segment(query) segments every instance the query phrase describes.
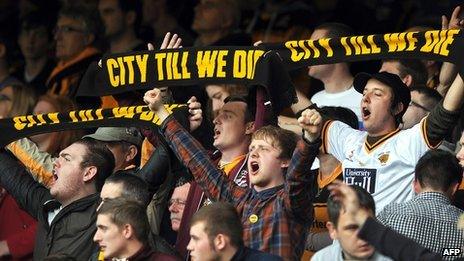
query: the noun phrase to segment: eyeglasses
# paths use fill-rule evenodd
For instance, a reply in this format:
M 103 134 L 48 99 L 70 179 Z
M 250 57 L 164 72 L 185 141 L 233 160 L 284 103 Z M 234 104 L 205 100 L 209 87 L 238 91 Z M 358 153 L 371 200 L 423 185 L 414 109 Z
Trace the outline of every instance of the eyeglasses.
M 70 27 L 72 26 L 56 26 L 53 31 L 53 34 L 63 33 L 67 34 L 68 33 L 75 32 L 80 33 L 84 33 L 85 31 L 86 30 Z
M 430 110 L 424 106 L 417 103 L 411 100 L 409 104 L 409 106 L 414 106 L 422 109 L 427 112 L 431 111 Z
M 170 199 L 169 202 L 169 206 L 171 206 L 175 204 L 178 206 L 183 207 L 186 205 L 186 201 L 184 201 L 180 199 Z

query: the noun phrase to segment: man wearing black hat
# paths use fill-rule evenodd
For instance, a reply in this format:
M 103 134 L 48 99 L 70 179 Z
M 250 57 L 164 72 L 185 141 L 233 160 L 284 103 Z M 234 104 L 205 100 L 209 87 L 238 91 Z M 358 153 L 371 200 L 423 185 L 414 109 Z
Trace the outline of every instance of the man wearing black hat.
M 401 202 L 411 199 L 413 194 L 412 187 L 414 168 L 418 159 L 430 149 L 436 148 L 448 131 L 453 128 L 459 115 L 459 111 L 464 94 L 464 84 L 461 77 L 457 76 L 449 92 L 442 102 L 433 109 L 431 113 L 418 124 L 407 130 L 400 130 L 398 127 L 411 99 L 409 89 L 397 75 L 383 72 L 371 75 L 364 73 L 358 74 L 354 80 L 354 88 L 364 96 L 361 102 L 362 118 L 366 131 L 354 130 L 347 125 L 337 121 L 328 121 L 317 126 L 304 134 L 308 140 L 322 139 L 322 150 L 335 156 L 342 164 L 345 183 L 361 186 L 373 195 L 378 211 L 382 210 L 386 205 L 392 202 Z M 302 114 L 312 117 L 318 116 L 317 110 L 307 109 Z

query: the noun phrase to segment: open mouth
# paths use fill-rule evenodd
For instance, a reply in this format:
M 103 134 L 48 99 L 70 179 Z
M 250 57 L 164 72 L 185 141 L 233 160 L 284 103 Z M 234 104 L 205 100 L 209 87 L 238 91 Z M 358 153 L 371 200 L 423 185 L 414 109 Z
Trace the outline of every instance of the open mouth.
M 370 116 L 371 112 L 365 107 L 363 107 L 362 110 L 362 114 L 363 118 L 368 118 L 366 117 Z
M 221 133 L 219 130 L 215 129 L 214 130 L 214 137 L 212 138 L 216 139 Z
M 253 162 L 250 164 L 252 172 L 257 172 L 259 169 L 259 164 L 257 162 Z
M 59 178 L 58 177 L 56 173 L 56 171 L 54 168 L 52 172 L 53 176 L 53 180 L 55 181 Z

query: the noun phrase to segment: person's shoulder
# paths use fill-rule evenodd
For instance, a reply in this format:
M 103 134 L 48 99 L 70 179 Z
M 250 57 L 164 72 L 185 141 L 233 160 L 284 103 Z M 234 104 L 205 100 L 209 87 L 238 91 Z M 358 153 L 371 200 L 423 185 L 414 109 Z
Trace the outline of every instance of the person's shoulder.
M 324 90 L 320 90 L 322 91 L 319 91 L 312 96 L 311 99 L 312 102 L 315 103 L 325 96 L 327 92 Z
M 333 244 L 326 247 L 316 252 L 313 256 L 311 260 L 313 261 L 338 260 L 342 260 L 341 257 L 341 249 L 339 244 L 336 240 Z
M 180 261 L 181 259 L 176 256 L 163 253 L 157 252 L 153 252 L 150 256 L 150 260 L 155 260 L 172 261 Z
M 246 252 L 248 252 L 245 259 L 243 260 L 262 261 L 269 261 L 267 260 L 274 261 L 279 261 L 283 260 L 282 257 L 268 253 L 253 249 L 247 248 L 246 247 Z

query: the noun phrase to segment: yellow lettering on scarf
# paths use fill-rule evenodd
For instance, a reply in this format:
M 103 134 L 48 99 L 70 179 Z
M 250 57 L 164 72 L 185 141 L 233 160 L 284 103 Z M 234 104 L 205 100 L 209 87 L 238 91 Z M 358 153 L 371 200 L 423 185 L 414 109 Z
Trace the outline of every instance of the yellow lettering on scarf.
M 223 70 L 226 65 L 226 61 L 225 59 L 228 54 L 228 50 L 214 50 L 212 51 L 198 51 L 197 56 L 196 64 L 198 69 L 198 77 L 200 78 L 213 77 L 222 78 L 226 77 L 226 72 Z
M 213 77 L 216 65 L 216 58 L 218 54 L 218 53 L 217 49 L 213 51 L 198 51 L 197 56 L 196 64 L 198 69 L 198 77 L 201 78 L 209 77 Z
M 112 112 L 115 118 L 123 118 L 121 117 L 128 118 L 133 118 L 135 109 L 136 106 L 131 106 L 129 107 L 117 107 L 112 109 Z
M 146 82 L 146 72 L 148 57 L 148 53 L 143 55 L 133 55 L 121 57 L 113 58 L 109 58 L 106 62 L 107 68 L 110 84 L 114 87 L 118 87 L 122 85 L 135 83 L 135 77 L 137 73 L 140 77 L 140 83 Z M 137 71 L 134 66 L 134 62 L 137 66 Z
M 319 45 L 320 45 L 325 49 L 327 53 L 327 57 L 332 57 L 333 55 L 333 51 L 329 44 L 330 38 L 322 38 L 324 39 L 319 39 L 318 41 Z
M 448 45 L 450 45 L 454 40 L 454 36 L 459 33 L 459 30 L 455 29 L 456 30 L 430 31 L 425 32 L 426 43 L 421 47 L 420 52 L 431 52 L 445 56 L 449 55 Z
M 191 75 L 187 70 L 188 52 L 170 52 L 166 53 L 159 53 L 155 54 L 155 59 L 157 62 L 157 68 L 158 80 L 171 80 L 190 79 Z
M 255 71 L 256 64 L 259 59 L 265 52 L 261 50 L 251 50 L 247 51 L 243 50 L 238 50 L 234 53 L 233 76 L 235 78 L 242 78 L 253 79 Z
M 313 43 L 318 42 L 321 47 L 325 49 L 327 53 L 327 57 L 333 56 L 333 51 L 329 44 L 330 38 L 325 38 L 327 39 L 311 40 L 288 41 L 284 43 L 285 47 L 289 49 L 291 53 L 290 58 L 292 61 L 297 62 L 303 59 L 315 58 L 319 58 L 321 55 L 321 50 Z
M 388 52 L 405 51 L 411 51 L 415 50 L 417 40 L 414 35 L 418 32 L 403 32 L 401 33 L 396 33 L 386 34 L 384 35 L 384 39 L 388 46 Z

